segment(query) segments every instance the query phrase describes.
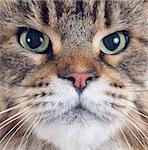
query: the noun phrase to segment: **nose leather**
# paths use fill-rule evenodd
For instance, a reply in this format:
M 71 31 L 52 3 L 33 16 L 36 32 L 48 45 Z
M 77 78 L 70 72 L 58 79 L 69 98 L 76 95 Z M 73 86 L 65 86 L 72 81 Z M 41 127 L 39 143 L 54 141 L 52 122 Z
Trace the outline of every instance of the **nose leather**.
M 72 73 L 74 74 L 70 74 L 67 76 L 65 77 L 73 79 L 73 83 L 76 88 L 81 89 L 85 88 L 86 85 L 88 80 L 94 79 L 93 78 L 94 75 L 90 73 Z

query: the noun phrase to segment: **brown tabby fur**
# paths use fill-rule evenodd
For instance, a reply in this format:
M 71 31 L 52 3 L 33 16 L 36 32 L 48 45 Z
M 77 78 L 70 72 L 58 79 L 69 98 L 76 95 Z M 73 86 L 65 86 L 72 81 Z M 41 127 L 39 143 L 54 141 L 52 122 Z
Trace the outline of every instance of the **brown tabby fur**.
M 25 97 L 30 100 L 27 104 L 5 113 L 0 113 L 0 141 L 22 118 L 19 118 L 13 121 L 13 118 L 6 120 L 26 107 L 31 107 L 30 109 L 37 107 L 41 107 L 37 104 L 33 105 L 36 98 L 39 97 L 54 95 L 55 91 L 46 92 L 45 90 L 53 79 L 51 78 L 58 78 L 66 73 L 79 72 L 86 72 L 95 69 L 98 76 L 107 82 L 110 87 L 116 89 L 116 92 L 106 91 L 106 93 L 110 98 L 121 100 L 123 99 L 128 101 L 132 96 L 132 102 L 136 108 L 135 112 L 131 112 L 134 122 L 135 126 L 127 122 L 121 126 L 123 132 L 118 132 L 110 137 L 106 142 L 96 148 L 95 150 L 102 150 L 111 149 L 118 150 L 118 144 L 125 145 L 125 149 L 128 149 L 128 143 L 132 150 L 139 150 L 148 149 L 148 91 L 147 87 L 148 81 L 147 75 L 148 65 L 148 0 L 84 0 L 80 1 L 74 0 L 0 0 L 0 112 L 2 112 L 25 101 Z M 21 47 L 16 37 L 18 27 L 30 27 L 46 34 L 51 39 L 53 46 L 54 56 L 53 60 L 49 60 L 45 54 L 37 54 L 29 51 Z M 111 33 L 123 30 L 128 30 L 130 35 L 130 42 L 127 48 L 121 53 L 114 55 L 105 55 L 103 60 L 99 58 L 100 51 L 97 46 L 100 40 L 105 36 Z M 59 149 L 51 143 L 48 143 L 44 140 L 40 140 L 36 134 L 32 133 L 28 139 L 26 146 L 20 150 L 50 150 Z M 7 145 L 6 150 L 16 150 L 25 132 L 33 121 L 28 120 L 13 137 Z M 0 150 L 2 150 L 11 136 L 21 124 L 19 124 L 0 144 Z M 130 112 L 129 106 L 118 108 L 124 112 Z M 34 118 L 38 115 L 33 113 Z M 27 109 L 26 114 L 30 112 Z M 130 126 L 130 129 L 126 125 Z M 2 126 L 8 124 L 4 127 Z

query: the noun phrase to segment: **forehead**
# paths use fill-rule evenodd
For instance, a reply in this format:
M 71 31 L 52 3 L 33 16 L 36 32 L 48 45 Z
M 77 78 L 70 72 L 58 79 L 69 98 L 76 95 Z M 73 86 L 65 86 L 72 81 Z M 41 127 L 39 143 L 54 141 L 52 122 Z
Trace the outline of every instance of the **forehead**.
M 144 20 L 143 9 L 143 2 L 138 0 L 133 1 L 129 0 L 130 1 L 124 0 L 67 0 L 43 1 L 43 0 L 39 2 L 40 8 L 41 22 L 46 25 L 48 25 L 54 28 L 58 28 L 58 31 L 61 35 L 62 39 L 69 39 L 73 38 L 72 40 L 74 41 L 76 37 L 78 43 L 78 41 L 82 41 L 81 45 L 84 41 L 88 41 L 92 39 L 92 37 L 97 33 L 95 32 L 101 31 L 113 29 L 113 30 L 108 32 L 113 32 L 119 30 L 129 29 L 129 30 L 135 26 L 144 26 L 145 22 Z
M 105 26 L 110 26 L 113 20 L 120 14 L 120 19 L 127 19 L 130 17 L 131 20 L 134 19 L 135 14 L 138 18 L 138 16 L 142 10 L 144 2 L 143 0 L 89 0 L 32 0 L 28 1 L 24 0 L 1 0 L 0 3 L 1 19 L 5 19 L 7 17 L 17 18 L 18 20 L 22 18 L 22 22 L 27 20 L 27 18 L 34 17 L 43 24 L 53 26 L 58 24 L 59 22 L 64 24 L 66 22 L 76 22 L 80 20 L 84 23 L 84 22 L 88 22 L 91 24 L 93 24 L 98 20 L 105 23 Z M 12 16 L 9 14 L 14 14 L 16 15 Z M 10 15 L 6 15 L 6 11 L 8 14 Z M 131 15 L 133 12 L 133 16 Z
M 134 27 L 136 28 L 140 26 L 144 26 L 146 23 L 146 17 L 143 13 L 144 5 L 144 0 L 85 0 L 28 0 L 30 1 L 22 0 L 0 0 L 0 8 L 1 14 L 0 21 L 0 25 L 4 26 L 5 30 L 7 26 L 11 27 L 9 25 L 18 27 L 19 26 L 29 26 L 34 28 L 41 29 L 37 26 L 42 26 L 42 28 L 47 29 L 47 28 L 57 32 L 63 39 L 75 38 L 79 39 L 80 38 L 82 39 L 78 41 L 84 40 L 84 41 L 92 39 L 92 38 L 96 32 L 101 31 L 112 28 L 114 29 L 113 31 L 125 29 L 129 29 Z M 143 30 L 144 32 L 144 27 Z

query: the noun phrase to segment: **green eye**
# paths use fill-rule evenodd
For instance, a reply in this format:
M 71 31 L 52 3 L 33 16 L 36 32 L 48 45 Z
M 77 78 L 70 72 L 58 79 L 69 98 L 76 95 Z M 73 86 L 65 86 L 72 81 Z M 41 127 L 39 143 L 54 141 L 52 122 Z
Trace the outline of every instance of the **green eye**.
M 25 28 L 27 29 L 25 30 L 20 34 L 19 41 L 22 46 L 23 47 L 28 50 L 38 53 L 43 53 L 48 47 L 50 43 L 50 41 L 48 37 L 44 34 L 34 29 L 29 28 Z
M 117 32 L 113 33 L 103 38 L 100 44 L 100 49 L 103 53 L 108 54 L 110 55 L 119 53 L 120 52 L 127 46 L 128 42 L 128 35 L 127 37 L 124 33 L 120 32 Z

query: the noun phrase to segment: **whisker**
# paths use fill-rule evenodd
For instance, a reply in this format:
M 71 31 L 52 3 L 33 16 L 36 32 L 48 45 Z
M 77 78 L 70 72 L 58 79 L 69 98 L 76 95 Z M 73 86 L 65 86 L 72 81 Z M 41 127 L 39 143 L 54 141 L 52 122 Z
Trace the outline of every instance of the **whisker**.
M 122 147 L 121 144 L 122 142 L 121 136 L 119 136 L 119 132 L 115 132 L 114 134 L 115 134 L 115 136 L 117 137 L 117 139 L 119 139 L 119 146 Z M 115 118 L 111 116 L 110 116 L 112 118 L 113 122 L 116 122 Z M 119 128 L 120 130 L 123 130 L 120 128 L 120 125 L 119 125 Z M 120 121 L 119 119 L 118 121 Z M 119 122 L 118 123 L 119 123 Z M 121 123 L 121 122 L 120 122 Z M 121 132 L 122 133 L 122 132 Z M 120 137 L 120 138 L 119 137 Z M 125 138 L 126 138 L 126 137 Z
M 12 91 L 14 92 L 14 90 L 12 89 L 7 88 L 7 87 L 0 86 L 1 89 Z
M 27 118 L 28 118 L 29 115 L 26 116 L 22 119 L 14 126 L 10 129 L 8 133 L 0 140 L 0 143 L 2 143 L 7 136 L 14 130 L 17 126 Z
M 5 145 L 3 149 L 4 150 L 6 150 L 6 148 L 9 143 L 16 133 L 21 129 L 24 124 L 30 120 L 33 116 L 33 115 L 30 116 L 29 114 L 30 117 L 27 116 L 28 119 L 24 121 L 23 119 L 24 122 L 17 128 L 17 129 L 11 136 Z M 26 118 L 25 117 L 25 119 L 26 119 Z
M 23 112 L 32 107 L 28 107 L 19 112 L 18 113 L 8 118 L 9 118 L 0 123 L 0 130 L 3 129 L 3 128 L 12 122 L 18 119 L 26 114 L 25 113 L 23 114 Z M 10 121 L 8 122 L 8 121 Z M 4 125 L 3 124 L 4 124 Z M 3 126 L 2 125 L 3 125 Z
M 147 123 L 142 120 L 141 120 L 137 117 L 136 119 L 139 121 L 143 124 L 147 126 L 148 126 L 148 123 Z M 136 117 L 131 113 L 128 114 L 133 118 Z
M 133 135 L 139 143 L 144 149 L 145 150 L 147 150 L 144 145 L 143 145 L 139 139 L 133 131 L 127 124 L 120 120 L 129 130 Z
M 141 126 L 140 124 L 139 124 L 133 119 L 135 116 L 132 115 L 131 113 L 129 115 L 131 115 L 131 116 L 128 116 L 127 114 L 124 113 L 119 110 L 123 116 L 125 116 L 126 119 L 128 119 L 129 123 L 132 124 L 145 138 L 148 139 L 148 138 L 142 130 L 144 130 L 148 134 L 148 131 L 146 129 L 144 129 L 144 127 Z M 142 122 L 142 121 L 140 120 Z M 141 130 L 141 129 L 143 129 Z M 137 118 L 136 118 L 137 119 Z M 141 128 L 141 129 L 140 128 Z M 141 136 L 141 135 L 140 135 Z M 142 138 L 142 137 L 141 138 Z
M 2 129 L 12 122 L 13 122 L 18 119 L 22 117 L 24 115 L 20 115 L 22 116 L 19 116 L 13 119 L 7 123 L 5 124 L 1 127 L 0 126 L 0 131 Z
M 11 99 L 15 100 L 20 98 L 24 98 L 29 96 L 27 95 L 22 95 L 24 96 L 14 97 Z
M 147 92 L 148 90 L 135 90 L 133 91 L 129 91 L 132 92 Z
M 135 109 L 130 108 L 130 110 L 144 117 L 148 119 L 148 116 L 145 115 Z
M 23 102 L 21 102 L 21 103 L 9 108 L 4 110 L 0 112 L 0 116 L 1 115 L 8 112 L 16 109 L 22 107 L 20 106 L 24 106 L 24 104 L 28 104 L 31 100 L 32 102 L 32 99 L 28 99 Z
M 138 131 L 140 131 L 145 138 L 148 139 L 148 137 L 143 133 L 143 131 L 140 130 L 143 129 L 148 134 L 148 131 L 145 129 L 141 125 L 137 124 L 137 122 L 135 122 L 135 120 L 131 117 L 127 115 L 125 113 L 122 113 L 135 128 L 138 129 Z M 139 127 L 141 127 L 139 128 Z M 142 128 L 140 129 L 140 128 Z M 132 121 L 131 121 L 132 120 Z
M 38 120 L 38 117 L 36 117 L 36 118 L 33 122 L 29 127 L 23 136 L 22 139 L 18 147 L 18 149 L 21 149 L 21 147 L 24 141 L 25 141 L 25 138 L 27 138 L 28 139 L 32 132 L 34 127 L 36 127 L 36 125 L 40 122 L 40 120 L 39 121 L 37 121 Z M 30 132 L 29 132 L 30 129 Z M 37 121 L 37 122 L 36 121 Z M 35 122 L 36 122 L 36 123 Z M 27 137 L 28 137 L 28 138 Z
M 122 127 L 121 129 L 119 125 L 119 128 L 126 142 L 128 146 L 129 150 L 132 150 L 131 145 L 130 145 L 124 132 L 122 129 Z M 121 124 L 124 124 L 121 122 L 120 120 Z
M 21 107 L 22 106 L 22 102 L 21 104 L 14 106 L 5 110 L 0 112 L 0 116 L 1 115 L 5 113 L 13 110 Z

